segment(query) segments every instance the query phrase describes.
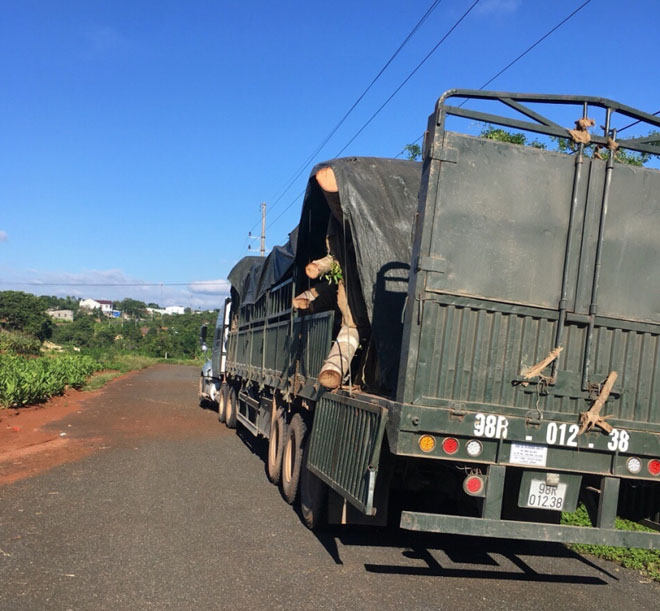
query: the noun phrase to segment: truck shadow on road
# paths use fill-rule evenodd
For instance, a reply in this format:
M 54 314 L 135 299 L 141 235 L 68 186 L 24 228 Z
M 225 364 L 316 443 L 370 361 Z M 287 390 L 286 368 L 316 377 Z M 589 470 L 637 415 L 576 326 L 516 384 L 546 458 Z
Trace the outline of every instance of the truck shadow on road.
M 338 543 L 343 547 L 387 547 L 401 550 L 402 564 L 387 564 L 365 563 L 364 568 L 368 573 L 464 578 L 474 578 L 517 581 L 595 585 L 608 585 L 606 581 L 592 572 L 606 575 L 610 580 L 617 580 L 616 576 L 582 556 L 559 544 L 522 541 L 507 541 L 473 537 L 410 532 L 393 528 L 357 527 L 338 527 L 315 535 L 336 564 L 342 564 Z M 554 571 L 569 566 L 571 572 L 558 573 Z M 544 568 L 535 569 L 527 559 Z M 580 575 L 579 564 L 587 571 Z
M 402 530 L 395 526 L 385 527 L 363 526 L 334 526 L 313 533 L 336 565 L 343 565 L 340 548 L 388 548 L 400 550 L 401 564 L 389 564 L 365 563 L 364 568 L 367 573 L 436 577 L 473 578 L 516 581 L 594 585 L 605 585 L 609 583 L 593 573 L 603 574 L 613 581 L 617 580 L 616 576 L 561 544 L 503 540 L 475 537 L 414 532 Z M 244 445 L 264 462 L 266 468 L 267 443 L 249 434 L 238 424 L 237 435 Z M 569 566 L 570 572 L 559 573 L 554 571 Z M 529 558 L 544 569 L 534 569 Z M 303 523 L 299 508 L 295 507 L 299 520 Z M 578 571 L 580 564 L 585 574 Z

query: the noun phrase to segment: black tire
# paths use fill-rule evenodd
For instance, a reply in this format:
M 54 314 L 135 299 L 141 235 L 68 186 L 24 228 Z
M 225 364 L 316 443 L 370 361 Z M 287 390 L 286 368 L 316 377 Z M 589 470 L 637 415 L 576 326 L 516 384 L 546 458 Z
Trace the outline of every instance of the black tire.
M 235 389 L 232 385 L 228 387 L 227 400 L 225 406 L 225 424 L 230 429 L 236 428 L 237 418 L 237 394 Z
M 295 414 L 288 425 L 285 445 L 282 460 L 281 483 L 282 493 L 286 501 L 290 504 L 294 504 L 297 499 L 302 462 L 307 430 L 306 426 L 300 414 Z
M 206 409 L 207 407 L 207 399 L 202 396 L 202 394 L 204 391 L 204 378 L 203 373 L 200 378 L 199 389 L 199 407 Z
M 271 422 L 267 460 L 267 472 L 269 480 L 274 484 L 278 484 L 281 478 L 282 464 L 282 458 L 287 435 L 286 415 L 283 408 L 278 408 L 274 417 Z
M 299 490 L 301 515 L 304 523 L 310 530 L 319 530 L 327 525 L 327 516 L 328 486 L 307 468 L 308 448 L 308 444 L 305 444 L 301 469 Z
M 223 383 L 220 390 L 218 394 L 218 418 L 219 422 L 224 423 L 226 418 L 226 408 L 228 397 L 228 387 L 226 383 Z

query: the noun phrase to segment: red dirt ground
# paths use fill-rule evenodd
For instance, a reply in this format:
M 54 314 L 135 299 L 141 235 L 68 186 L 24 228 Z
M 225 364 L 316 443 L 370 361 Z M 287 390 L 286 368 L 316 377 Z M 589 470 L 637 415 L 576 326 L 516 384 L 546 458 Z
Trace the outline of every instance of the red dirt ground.
M 58 422 L 73 414 L 80 414 L 91 405 L 88 400 L 102 395 L 109 386 L 90 392 L 67 390 L 64 395 L 56 397 L 42 404 L 12 409 L 0 410 L 0 486 L 37 474 L 57 465 L 73 461 L 91 453 L 98 448 L 102 440 L 94 437 L 73 438 L 68 431 L 72 425 L 63 423 L 61 427 L 57 427 Z M 139 372 L 131 372 L 120 377 L 125 380 Z M 110 385 L 121 378 L 115 378 Z

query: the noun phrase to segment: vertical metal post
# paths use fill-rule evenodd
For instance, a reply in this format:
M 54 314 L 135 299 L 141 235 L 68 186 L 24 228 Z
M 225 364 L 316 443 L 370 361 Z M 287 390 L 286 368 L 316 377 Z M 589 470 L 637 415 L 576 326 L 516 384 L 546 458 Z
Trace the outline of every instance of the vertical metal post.
M 262 223 L 261 230 L 260 255 L 265 257 L 266 245 L 266 203 L 262 201 L 261 206 Z
M 559 304 L 559 314 L 555 337 L 555 348 L 559 347 L 562 342 L 567 310 L 568 278 L 573 242 L 573 233 L 575 216 L 578 200 L 578 192 L 584 160 L 584 143 L 580 143 L 575 160 L 575 167 L 570 210 L 566 245 L 562 279 L 562 289 L 561 298 Z M 552 377 L 555 378 L 557 374 L 559 359 L 554 359 L 552 366 Z M 583 105 L 583 118 L 587 118 L 588 110 L 588 106 L 586 102 Z
M 503 495 L 503 491 L 505 479 L 505 467 L 500 465 L 490 465 L 488 471 L 488 475 L 486 491 L 486 495 L 483 502 L 482 511 L 482 517 L 488 519 L 500 519 L 501 515 Z
M 614 529 L 618 505 L 618 501 L 620 482 L 619 478 L 609 477 L 603 477 L 601 481 L 601 488 L 598 509 L 596 526 L 600 528 Z
M 595 319 L 598 309 L 598 301 L 599 281 L 605 226 L 606 222 L 614 161 L 615 151 L 612 150 L 606 164 L 605 184 L 603 194 L 600 218 L 593 280 L 591 296 L 591 302 L 589 308 L 589 322 L 584 357 L 584 362 L 582 386 L 584 390 L 588 390 Z M 611 109 L 608 108 L 606 116 L 605 135 L 608 136 L 611 116 Z M 616 140 L 616 129 L 612 133 L 612 138 Z

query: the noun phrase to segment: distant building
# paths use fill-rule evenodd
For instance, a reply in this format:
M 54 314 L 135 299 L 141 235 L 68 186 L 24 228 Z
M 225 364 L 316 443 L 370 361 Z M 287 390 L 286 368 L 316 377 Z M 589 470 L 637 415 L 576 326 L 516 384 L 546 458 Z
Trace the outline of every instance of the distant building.
M 89 298 L 85 299 L 81 299 L 79 303 L 80 308 L 90 310 L 100 309 L 102 313 L 111 316 L 113 309 L 113 302 L 108 300 L 97 300 Z
M 184 314 L 185 312 L 185 307 L 183 306 L 167 306 L 165 309 L 165 313 L 168 314 Z
M 47 314 L 52 318 L 56 320 L 68 321 L 73 322 L 74 314 L 72 310 L 64 309 L 48 309 Z
M 146 310 L 150 315 L 158 314 L 162 315 L 167 313 L 165 309 L 148 307 L 147 306 Z

